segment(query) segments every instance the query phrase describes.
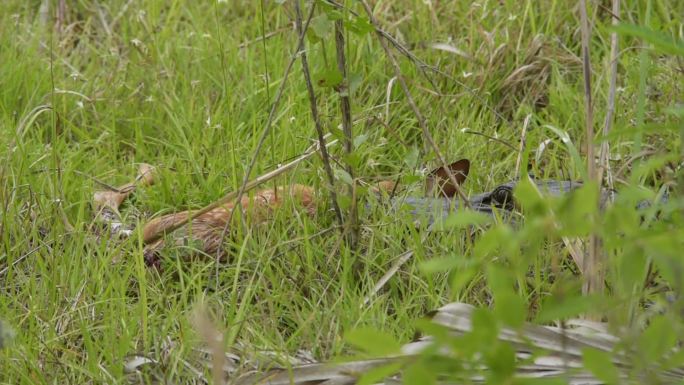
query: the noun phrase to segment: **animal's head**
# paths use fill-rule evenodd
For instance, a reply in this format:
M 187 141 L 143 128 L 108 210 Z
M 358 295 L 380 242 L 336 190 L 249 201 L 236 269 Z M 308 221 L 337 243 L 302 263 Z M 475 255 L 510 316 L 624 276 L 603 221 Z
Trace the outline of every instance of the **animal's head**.
M 465 159 L 461 159 L 448 165 L 448 168 L 440 167 L 436 168 L 429 173 L 426 180 L 426 192 L 427 196 L 433 196 L 451 198 L 455 197 L 457 194 L 457 186 L 461 186 L 464 183 L 469 172 L 470 164 L 469 160 Z M 457 185 L 455 185 L 449 174 L 451 174 L 455 179 Z

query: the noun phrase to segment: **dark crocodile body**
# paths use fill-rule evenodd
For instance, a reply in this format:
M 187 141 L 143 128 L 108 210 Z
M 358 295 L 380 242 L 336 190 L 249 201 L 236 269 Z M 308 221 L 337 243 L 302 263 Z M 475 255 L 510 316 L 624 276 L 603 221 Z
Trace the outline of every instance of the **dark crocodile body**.
M 437 221 L 462 208 L 462 202 L 456 199 L 446 198 L 402 197 L 395 197 L 391 205 L 394 210 L 406 210 L 415 220 L 431 226 Z M 515 209 L 515 202 L 513 196 L 513 190 L 518 182 L 512 181 L 500 185 L 491 191 L 475 195 L 469 198 L 470 207 L 475 211 L 491 215 L 497 214 L 503 217 L 515 219 L 510 215 Z M 570 192 L 582 186 L 582 182 L 547 180 L 538 180 L 532 179 L 541 193 L 548 196 L 560 196 Z M 603 190 L 601 198 L 601 206 L 605 203 L 610 196 L 610 192 Z M 637 204 L 637 209 L 644 209 L 650 206 L 650 202 L 644 201 Z M 666 203 L 667 195 L 662 197 L 661 203 Z

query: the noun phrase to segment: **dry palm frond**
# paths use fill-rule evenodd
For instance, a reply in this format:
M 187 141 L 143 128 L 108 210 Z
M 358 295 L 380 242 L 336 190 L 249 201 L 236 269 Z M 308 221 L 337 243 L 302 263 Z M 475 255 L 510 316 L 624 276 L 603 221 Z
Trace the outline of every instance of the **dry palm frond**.
M 528 378 L 561 378 L 572 384 L 603 384 L 583 367 L 582 351 L 586 349 L 595 349 L 605 352 L 612 353 L 619 339 L 609 334 L 604 324 L 582 320 L 568 321 L 565 328 L 527 324 L 518 330 L 503 327 L 500 331 L 498 339 L 512 345 L 516 352 L 516 358 L 518 363 L 516 376 Z M 435 340 L 429 335 L 403 346 L 401 353 L 391 357 L 360 360 L 340 363 L 316 363 L 294 366 L 256 370 L 236 378 L 232 372 L 233 383 L 242 385 L 253 384 L 355 384 L 362 375 L 374 369 L 396 363 L 400 367 L 433 346 Z M 440 308 L 432 318 L 432 322 L 445 328 L 454 336 L 460 336 L 468 333 L 473 329 L 472 318 L 475 307 L 462 303 L 451 303 Z M 682 381 L 684 377 L 684 367 L 658 373 L 660 383 L 673 383 Z M 630 364 L 628 357 L 613 353 L 613 362 L 620 372 L 620 377 L 625 378 Z M 488 368 L 481 366 L 479 373 L 473 374 L 464 381 L 479 383 L 485 381 Z M 401 380 L 401 369 L 380 383 L 393 384 Z M 446 358 L 458 359 L 445 350 L 438 353 Z

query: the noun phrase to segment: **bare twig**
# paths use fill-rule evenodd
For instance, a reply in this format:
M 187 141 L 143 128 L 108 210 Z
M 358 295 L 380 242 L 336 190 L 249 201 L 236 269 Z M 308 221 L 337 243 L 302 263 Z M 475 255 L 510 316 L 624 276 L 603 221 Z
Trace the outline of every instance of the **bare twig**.
M 371 8 L 365 0 L 360 0 L 369 18 L 371 23 L 375 28 L 378 39 L 390 62 L 397 78 L 406 96 L 407 101 L 418 121 L 425 139 L 435 153 L 439 161 L 440 166 L 444 168 L 451 182 L 454 186 L 459 197 L 462 201 L 465 207 L 470 208 L 468 199 L 459 186 L 458 181 L 450 170 L 446 162 L 428 129 L 425 119 L 415 103 L 395 57 L 385 42 L 385 35 L 382 34 L 377 21 L 373 15 Z
M 590 33 L 590 28 L 587 13 L 587 4 L 586 0 L 581 0 L 580 6 L 581 20 L 582 50 L 582 54 L 584 81 L 584 92 L 586 120 L 586 145 L 588 177 L 592 181 L 597 182 L 597 178 L 594 154 L 594 142 L 593 109 L 591 89 L 591 67 L 589 51 Z M 585 275 L 583 289 L 584 294 L 598 293 L 603 291 L 603 287 L 602 270 L 600 258 L 600 240 L 596 232 L 592 232 L 589 238 L 589 248 L 587 257 L 583 261 L 584 265 L 582 269 Z
M 602 182 L 604 172 L 607 172 L 606 177 L 606 181 L 609 191 L 612 191 L 614 186 L 613 177 L 610 168 L 609 156 L 610 152 L 609 144 L 606 139 L 613 125 L 613 118 L 615 110 L 616 86 L 618 54 L 619 50 L 618 41 L 618 37 L 616 32 L 611 32 L 611 39 L 610 70 L 609 96 L 606 115 L 603 130 L 603 140 L 600 151 L 599 159 L 598 180 Z M 620 0 L 613 0 L 612 5 L 612 24 L 616 26 L 619 22 L 620 6 Z
M 343 219 L 341 211 L 338 204 L 335 188 L 335 181 L 334 176 L 326 146 L 323 130 L 318 112 L 316 96 L 312 85 L 306 51 L 302 49 L 301 56 L 302 69 L 306 84 L 310 102 L 311 113 L 313 118 L 318 137 L 324 169 L 329 182 L 329 189 L 331 197 L 331 203 L 336 216 L 340 224 L 343 225 Z M 298 33 L 302 34 L 302 19 L 299 0 L 295 0 L 296 24 Z M 315 2 L 310 6 L 315 7 Z
M 342 82 L 338 89 L 342 119 L 342 126 L 345 137 L 345 151 L 349 156 L 353 151 L 353 139 L 351 110 L 350 93 L 346 63 L 344 34 L 344 28 L 342 20 L 336 20 L 334 29 L 335 33 L 335 39 L 337 63 L 338 69 L 342 76 Z M 351 248 L 356 249 L 359 233 L 357 207 L 357 203 L 355 195 L 355 183 L 348 186 L 349 199 L 351 197 L 351 204 L 348 217 L 349 235 L 348 241 Z M 348 163 L 346 169 L 353 182 L 354 178 L 354 171 L 352 165 Z

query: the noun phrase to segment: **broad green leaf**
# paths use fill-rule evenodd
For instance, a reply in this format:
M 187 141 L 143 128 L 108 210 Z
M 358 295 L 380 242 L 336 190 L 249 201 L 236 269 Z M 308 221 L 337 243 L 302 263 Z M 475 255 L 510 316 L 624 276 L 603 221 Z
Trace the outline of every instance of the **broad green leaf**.
M 541 309 L 536 318 L 537 322 L 543 323 L 557 320 L 561 320 L 576 317 L 595 308 L 598 303 L 597 297 L 576 295 L 574 296 L 563 296 L 565 297 L 554 296 L 543 302 Z
M 527 306 L 524 300 L 517 294 L 510 292 L 497 295 L 495 298 L 495 307 L 494 314 L 505 324 L 513 328 L 519 328 L 523 326 L 527 318 Z
M 496 344 L 496 346 L 486 357 L 486 363 L 491 372 L 491 383 L 502 383 L 514 376 L 516 367 L 515 362 L 515 351 L 508 342 L 500 342 Z
M 585 236 L 589 234 L 594 230 L 595 216 L 599 206 L 599 189 L 595 183 L 587 182 L 579 188 L 573 191 L 562 203 L 557 213 L 557 217 L 560 221 L 563 227 L 561 231 L 562 235 L 567 236 Z
M 405 156 L 404 158 L 404 162 L 409 168 L 413 168 L 417 165 L 419 157 L 419 151 L 417 147 L 413 146 Z
M 436 383 L 436 375 L 435 371 L 424 362 L 419 361 L 409 366 L 403 371 L 402 382 L 407 385 L 431 385 Z
M 464 211 L 460 211 L 450 214 L 442 223 L 442 229 L 459 229 L 466 228 L 469 226 L 482 226 L 492 222 L 492 217 L 488 215 L 474 211 L 468 210 Z
M 473 311 L 471 320 L 473 329 L 470 333 L 466 335 L 472 344 L 469 348 L 481 351 L 489 348 L 497 339 L 499 329 L 495 317 L 489 309 L 482 308 L 478 308 Z
M 369 137 L 367 134 L 361 134 L 356 136 L 355 136 L 353 140 L 353 146 L 354 148 L 358 147 L 367 141 Z
M 374 30 L 373 25 L 366 19 L 364 17 L 356 16 L 350 20 L 346 20 L 344 24 L 347 29 L 359 36 L 363 36 Z
M 498 295 L 512 293 L 513 291 L 514 279 L 512 271 L 506 267 L 499 264 L 490 263 L 487 267 L 487 277 L 488 283 L 495 297 Z
M 315 78 L 318 85 L 322 87 L 335 87 L 341 84 L 343 80 L 343 76 L 339 70 L 335 68 L 331 68 L 323 71 L 317 74 Z
M 346 165 L 350 166 L 354 169 L 360 167 L 363 161 L 363 159 L 359 152 L 355 151 L 354 151 L 350 153 L 345 153 L 341 158 L 344 162 Z
M 514 190 L 514 195 L 516 202 L 519 202 L 525 212 L 530 211 L 540 213 L 544 213 L 547 205 L 536 186 L 527 178 L 522 178 L 516 186 Z
M 420 175 L 416 175 L 410 174 L 412 175 L 407 175 L 403 177 L 403 183 L 408 184 L 416 183 L 422 180 L 422 178 Z
M 486 259 L 494 255 L 503 248 L 511 241 L 512 234 L 510 233 L 510 229 L 504 226 L 497 226 L 485 232 L 479 239 L 473 248 L 472 254 L 478 259 Z
M 367 353 L 374 356 L 381 356 L 394 354 L 400 351 L 401 346 L 397 340 L 392 336 L 378 330 L 367 328 L 359 328 L 346 333 L 345 340 L 357 348 L 362 350 Z
M 478 271 L 475 267 L 469 267 L 464 269 L 460 269 L 452 273 L 450 279 L 450 288 L 452 296 L 457 296 L 460 292 L 469 282 L 473 280 Z
M 330 38 L 332 34 L 334 26 L 332 21 L 330 21 L 325 13 L 323 13 L 311 19 L 310 24 L 311 29 L 317 37 L 321 39 L 326 40 Z
M 632 292 L 635 288 L 639 287 L 643 284 L 648 267 L 648 261 L 643 252 L 634 252 L 632 253 L 623 253 L 626 255 L 620 255 L 618 260 L 619 276 L 618 276 L 621 287 L 625 292 Z
M 422 318 L 414 321 L 415 328 L 419 330 L 425 335 L 429 335 L 434 338 L 435 342 L 442 343 L 450 341 L 453 337 L 450 329 L 443 325 L 438 324 L 427 318 Z
M 368 385 L 375 384 L 386 378 L 395 374 L 401 369 L 402 363 L 399 362 L 389 363 L 389 364 L 374 368 L 368 371 L 362 375 L 356 384 L 359 385 Z
M 363 77 L 362 73 L 358 72 L 354 73 L 348 73 L 349 93 L 353 94 L 359 87 L 362 83 L 363 81 Z
M 453 270 L 463 265 L 462 256 L 452 256 L 448 257 L 442 257 L 432 258 L 426 261 L 422 262 L 419 266 L 420 270 L 425 273 L 430 274 Z
M 583 362 L 585 367 L 590 371 L 600 380 L 608 384 L 618 384 L 620 380 L 619 377 L 619 373 L 617 369 L 613 364 L 611 354 L 607 352 L 591 348 L 587 348 L 582 351 Z
M 661 315 L 652 318 L 650 324 L 639 338 L 638 345 L 642 356 L 654 361 L 658 360 L 668 353 L 671 353 L 671 349 L 675 346 L 677 339 L 677 335 L 673 327 L 672 321 L 665 316 Z
M 334 171 L 336 177 L 343 182 L 348 185 L 353 185 L 353 180 L 350 174 L 345 170 L 338 168 L 337 167 Z

